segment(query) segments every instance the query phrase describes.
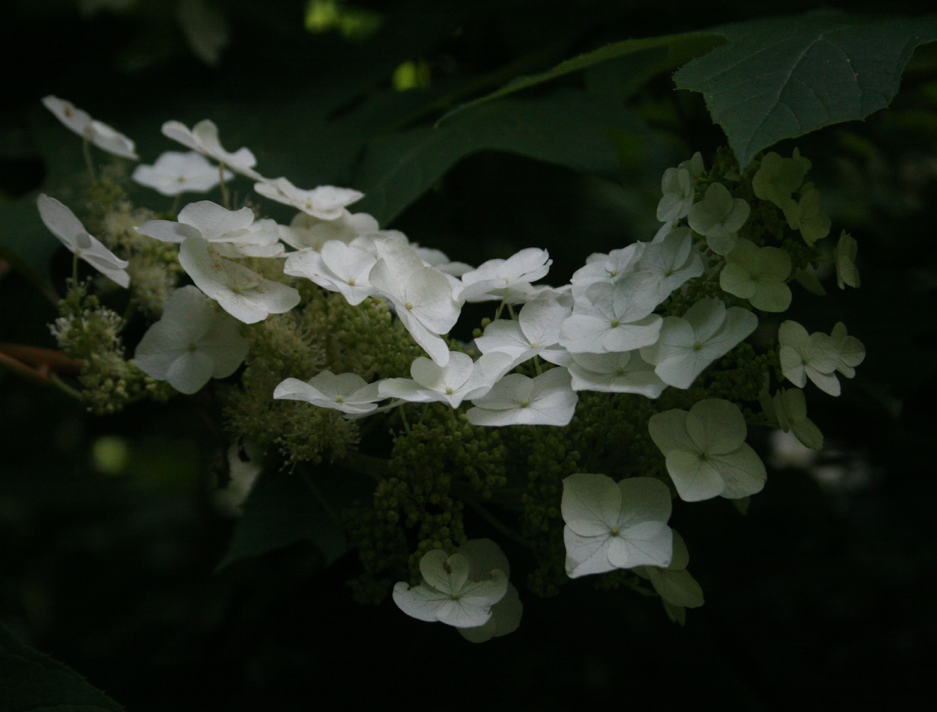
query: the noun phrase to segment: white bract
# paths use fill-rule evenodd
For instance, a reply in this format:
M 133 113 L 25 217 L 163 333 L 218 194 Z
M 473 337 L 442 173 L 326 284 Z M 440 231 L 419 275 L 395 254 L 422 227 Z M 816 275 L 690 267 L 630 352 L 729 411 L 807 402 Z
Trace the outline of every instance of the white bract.
M 274 201 L 289 205 L 315 218 L 322 220 L 334 220 L 342 218 L 346 212 L 346 207 L 363 198 L 363 193 L 351 189 L 325 185 L 308 190 L 298 188 L 285 177 L 255 183 L 255 190 L 260 194 Z
M 163 124 L 162 133 L 169 138 L 195 151 L 212 159 L 238 173 L 254 180 L 263 180 L 262 176 L 253 169 L 256 164 L 256 159 L 253 153 L 247 148 L 243 147 L 232 153 L 227 151 L 221 146 L 218 135 L 218 127 L 210 120 L 205 119 L 196 124 L 191 130 L 178 121 L 169 121 Z
M 676 612 L 679 618 L 683 608 L 696 608 L 702 606 L 704 602 L 703 592 L 697 581 L 686 571 L 689 561 L 688 551 L 684 540 L 678 532 L 673 531 L 673 556 L 669 565 L 664 567 L 649 566 L 637 567 L 633 571 L 643 578 L 648 579 L 665 604 L 665 610 L 668 604 L 681 610 Z M 673 613 L 668 609 L 668 614 Z
M 497 320 L 490 323 L 482 336 L 475 339 L 476 346 L 483 354 L 498 352 L 508 354 L 513 358 L 510 369 L 538 355 L 554 364 L 566 352 L 559 345 L 560 329 L 563 322 L 570 314 L 569 299 L 561 300 L 546 294 L 526 303 L 521 309 L 517 320 Z
M 667 566 L 671 563 L 673 535 L 667 523 L 671 513 L 671 491 L 659 480 L 643 477 L 625 479 L 617 483 L 605 474 L 576 473 L 564 478 L 561 511 L 565 524 L 566 572 L 571 578 L 646 565 Z
M 376 411 L 378 407 L 376 403 L 385 398 L 378 392 L 378 383 L 369 384 L 359 375 L 352 373 L 335 374 L 327 369 L 305 382 L 295 378 L 288 378 L 277 385 L 273 395 L 274 399 L 298 400 L 307 402 L 315 406 L 337 410 L 350 415 L 366 414 Z
M 71 210 L 59 201 L 44 194 L 40 194 L 37 200 L 37 204 L 41 219 L 48 229 L 74 254 L 87 262 L 104 275 L 121 286 L 127 288 L 130 282 L 130 277 L 125 268 L 129 265 L 129 262 L 119 259 L 96 238 L 87 233 L 81 223 Z
M 638 261 L 643 255 L 647 245 L 642 242 L 636 242 L 624 248 L 613 250 L 607 254 L 595 253 L 586 258 L 586 264 L 574 273 L 571 280 L 573 298 L 578 301 L 583 298 L 588 287 L 597 282 L 613 282 L 635 271 Z
M 411 402 L 443 402 L 457 409 L 463 400 L 479 398 L 488 393 L 497 380 L 511 367 L 512 359 L 508 354 L 500 353 L 483 354 L 475 363 L 466 353 L 450 352 L 448 363 L 443 367 L 424 357 L 419 357 L 411 365 L 411 379 L 391 378 L 382 380 L 379 385 L 379 391 L 382 397 L 392 397 Z
M 447 276 L 432 267 L 426 266 L 412 248 L 400 237 L 388 237 L 375 241 L 380 258 L 369 273 L 368 280 L 372 286 L 392 303 L 401 322 L 415 340 L 439 366 L 445 366 L 449 357 L 449 349 L 440 335 L 448 332 L 458 319 L 462 303 L 453 298 L 452 286 Z
M 211 298 L 216 300 L 223 309 L 240 321 L 250 324 L 265 320 L 271 313 L 285 313 L 300 303 L 300 295 L 298 291 L 284 284 L 267 279 L 242 265 L 222 257 L 207 240 L 200 237 L 189 237 L 182 243 L 179 253 L 179 262 L 198 288 Z
M 576 301 L 572 315 L 561 326 L 560 344 L 571 353 L 600 353 L 628 351 L 652 344 L 657 340 L 662 324 L 661 316 L 652 313 L 658 302 L 658 281 L 654 274 L 647 272 L 634 272 L 612 283 L 596 282 L 588 287 L 583 298 Z
M 510 374 L 500 379 L 484 397 L 471 400 L 474 406 L 465 414 L 471 424 L 483 426 L 505 426 L 519 424 L 565 426 L 572 420 L 579 397 L 571 388 L 571 378 L 567 369 L 558 366 L 534 378 L 529 378 L 520 374 Z
M 584 353 L 571 355 L 571 361 L 567 366 L 572 378 L 571 386 L 574 391 L 590 391 L 639 394 L 652 399 L 657 398 L 667 386 L 655 372 L 654 367 L 643 360 L 638 351 L 617 353 L 595 354 Z
M 197 392 L 212 378 L 224 378 L 231 375 L 242 363 L 248 352 L 248 341 L 240 333 L 240 324 L 229 316 L 212 309 L 211 302 L 195 286 L 186 286 L 174 291 L 166 302 L 161 319 L 150 327 L 135 350 L 134 361 L 143 372 L 155 379 L 168 381 L 170 385 L 181 393 L 190 394 Z
M 667 168 L 663 175 L 661 185 L 663 196 L 659 202 L 656 213 L 658 220 L 667 223 L 671 223 L 688 215 L 693 204 L 694 198 L 694 189 L 693 180 L 689 171 L 685 168 Z
M 467 628 L 457 628 L 462 637 L 472 642 L 479 643 L 511 633 L 519 627 L 523 609 L 517 588 L 509 582 L 505 596 L 491 607 L 492 617 L 482 626 Z M 501 570 L 509 580 L 510 568 L 508 560 L 499 546 L 492 539 L 470 539 L 456 551 L 469 561 L 469 580 L 479 581 L 489 577 L 494 570 Z
M 456 296 L 465 302 L 476 302 L 508 299 L 512 290 L 523 290 L 530 287 L 530 283 L 543 278 L 547 274 L 552 263 L 546 250 L 535 248 L 527 248 L 506 259 L 493 259 L 485 262 L 476 269 L 464 273 L 461 278 L 462 290 Z
M 326 290 L 341 292 L 350 305 L 360 304 L 363 300 L 377 293 L 368 280 L 369 274 L 378 259 L 364 243 L 368 238 L 358 238 L 350 244 L 337 240 L 331 240 L 322 245 L 321 252 L 311 249 L 306 249 L 290 254 L 284 263 L 284 273 L 292 276 L 305 277 Z
M 130 139 L 108 125 L 93 119 L 87 113 L 65 100 L 49 95 L 42 99 L 43 104 L 68 128 L 97 147 L 109 153 L 134 160 L 138 159 L 135 150 L 135 143 Z
M 692 234 L 688 228 L 680 227 L 670 231 L 658 241 L 647 245 L 637 264 L 637 269 L 654 275 L 657 283 L 657 302 L 663 302 L 674 291 L 690 280 L 703 274 L 704 268 L 701 256 L 693 245 Z
M 404 582 L 398 582 L 393 589 L 393 600 L 400 609 L 409 616 L 428 622 L 441 622 L 459 628 L 475 628 L 485 625 L 492 616 L 492 607 L 505 597 L 508 589 L 507 574 L 499 569 L 490 570 L 478 580 L 470 579 L 470 564 L 466 557 L 458 553 L 448 556 L 439 548 L 426 553 L 420 561 L 420 570 L 423 580 L 418 586 L 411 586 Z
M 843 322 L 838 322 L 834 327 L 831 333 L 831 337 L 837 346 L 837 360 L 836 371 L 848 378 L 853 378 L 855 374 L 855 368 L 864 361 L 866 354 L 865 348 L 861 341 L 854 337 L 848 335 L 847 329 Z
M 166 242 L 180 243 L 191 237 L 201 238 L 211 243 L 216 252 L 225 257 L 274 257 L 283 253 L 283 246 L 279 242 L 279 228 L 273 220 L 256 220 L 253 212 L 248 206 L 234 212 L 210 201 L 199 201 L 188 205 L 179 212 L 178 221 L 152 220 L 137 228 L 138 233 Z
M 802 189 L 799 201 L 795 203 L 792 199 L 784 208 L 785 218 L 792 229 L 799 230 L 806 243 L 811 246 L 829 234 L 831 223 L 829 216 L 820 209 L 820 192 L 809 184 Z
M 759 247 L 749 240 L 741 239 L 726 257 L 726 263 L 720 274 L 720 287 L 728 293 L 747 300 L 756 308 L 766 312 L 782 312 L 787 310 L 792 300 L 792 293 L 785 281 L 790 275 L 792 267 L 790 256 L 785 250 L 774 247 Z
M 290 226 L 281 228 L 281 240 L 298 250 L 309 248 L 319 250 L 328 241 L 336 240 L 349 244 L 358 238 L 377 233 L 379 229 L 378 222 L 370 215 L 366 213 L 353 214 L 345 210 L 340 216 L 332 220 L 323 220 L 302 212 L 297 213 L 292 220 Z
M 726 308 L 721 300 L 706 298 L 694 304 L 683 317 L 665 317 L 657 343 L 641 349 L 641 356 L 647 362 L 655 365 L 655 372 L 666 384 L 679 388 L 689 388 L 701 372 L 715 360 L 723 356 L 751 334 L 757 326 L 758 320 L 750 311 L 737 307 Z
M 665 456 L 667 469 L 681 498 L 685 501 L 699 501 L 718 496 L 735 499 L 755 494 L 762 489 L 766 480 L 766 472 L 763 464 L 753 449 L 745 443 L 747 427 L 741 412 L 736 404 L 720 399 L 706 399 L 695 404 L 689 411 L 674 409 L 656 414 L 649 419 L 649 431 L 653 441 Z
M 779 345 L 779 358 L 784 376 L 798 387 L 803 389 L 808 378 L 820 389 L 832 396 L 839 396 L 841 389 L 835 373 L 839 364 L 839 346 L 831 336 L 820 332 L 809 334 L 804 327 L 796 322 L 788 320 L 781 324 L 778 335 Z
M 153 165 L 138 165 L 132 175 L 132 179 L 139 184 L 156 190 L 164 196 L 175 196 L 186 192 L 205 193 L 216 187 L 221 181 L 218 167 L 209 162 L 204 156 L 194 151 L 184 152 L 167 151 L 161 154 Z M 235 174 L 224 170 L 224 180 L 231 180 Z
M 847 285 L 857 289 L 860 285 L 860 277 L 855 264 L 857 253 L 857 241 L 845 231 L 842 231 L 834 252 L 837 282 L 839 288 L 844 290 Z
M 803 445 L 814 450 L 820 450 L 823 445 L 823 436 L 821 431 L 807 416 L 806 400 L 803 390 L 799 389 L 783 389 L 776 393 L 771 401 L 771 411 L 769 417 L 773 415 L 777 422 L 779 429 L 785 432 L 792 432 Z
M 713 183 L 708 188 L 703 199 L 692 206 L 688 214 L 689 225 L 694 231 L 705 237 L 710 249 L 718 255 L 727 255 L 736 244 L 738 230 L 743 226 L 750 214 L 750 207 L 745 200 L 733 197 L 727 188 L 719 183 Z

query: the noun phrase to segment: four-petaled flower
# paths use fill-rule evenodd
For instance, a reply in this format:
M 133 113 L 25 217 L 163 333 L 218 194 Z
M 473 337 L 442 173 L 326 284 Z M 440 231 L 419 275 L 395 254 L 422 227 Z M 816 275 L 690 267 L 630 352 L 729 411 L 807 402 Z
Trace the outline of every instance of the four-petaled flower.
M 43 104 L 68 128 L 100 149 L 118 156 L 134 160 L 138 160 L 135 150 L 135 145 L 133 141 L 110 126 L 94 119 L 88 114 L 67 101 L 51 95 L 43 98 Z
M 158 157 L 153 165 L 138 165 L 132 175 L 132 179 L 139 184 L 156 190 L 164 196 L 176 196 L 184 192 L 206 193 L 217 186 L 222 178 L 217 167 L 212 164 L 201 154 L 194 151 L 186 152 L 166 151 Z M 231 180 L 234 174 L 224 169 L 224 180 Z

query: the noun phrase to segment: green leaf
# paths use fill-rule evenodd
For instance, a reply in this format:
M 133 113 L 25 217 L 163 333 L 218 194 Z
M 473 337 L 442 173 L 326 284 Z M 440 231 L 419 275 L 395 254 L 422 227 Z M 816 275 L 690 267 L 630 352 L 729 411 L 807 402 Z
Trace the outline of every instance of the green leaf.
M 795 138 L 835 123 L 862 119 L 887 106 L 898 91 L 902 73 L 916 46 L 937 39 L 937 16 L 892 19 L 823 12 L 797 17 L 773 18 L 730 25 L 713 29 L 727 37 L 730 43 L 692 61 L 674 74 L 677 87 L 702 93 L 714 121 L 722 126 L 741 166 L 747 166 L 756 154 L 783 139 Z
M 236 525 L 232 542 L 216 570 L 220 570 L 241 559 L 259 555 L 306 539 L 319 549 L 328 565 L 340 557 L 348 548 L 344 533 L 336 517 L 336 511 L 352 500 L 354 495 L 368 496 L 368 491 L 355 487 L 363 478 L 336 468 L 324 467 L 318 469 L 323 475 L 312 479 L 309 475 L 298 471 L 294 474 L 279 472 L 262 474 L 245 503 L 243 513 Z
M 86 682 L 82 677 L 61 663 L 27 646 L 16 638 L 0 624 L 0 707 L 6 712 L 63 712 L 122 712 L 122 707 Z
M 388 224 L 464 157 L 480 150 L 496 150 L 514 153 L 569 167 L 577 171 L 608 177 L 617 177 L 619 170 L 615 147 L 608 138 L 609 131 L 647 135 L 648 130 L 638 117 L 615 102 L 591 96 L 581 91 L 562 91 L 540 100 L 505 100 L 467 113 L 439 128 L 423 127 L 376 139 L 371 141 L 353 184 L 367 195 L 356 207 L 375 216 L 383 226 Z
M 499 90 L 458 107 L 442 117 L 436 125 L 441 125 L 468 110 L 514 93 L 605 62 L 630 57 L 634 59 L 645 79 L 658 73 L 675 69 L 694 57 L 698 56 L 725 42 L 725 38 L 718 33 L 710 32 L 693 32 L 686 33 L 620 41 L 564 61 L 547 71 L 514 79 Z M 629 65 L 622 63 L 623 70 Z

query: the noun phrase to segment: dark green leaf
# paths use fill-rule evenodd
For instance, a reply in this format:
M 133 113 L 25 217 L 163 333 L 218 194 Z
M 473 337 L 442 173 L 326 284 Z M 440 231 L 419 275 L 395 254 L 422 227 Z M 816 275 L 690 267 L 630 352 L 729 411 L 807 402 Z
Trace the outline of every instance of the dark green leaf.
M 304 540 L 311 542 L 320 550 L 327 564 L 333 562 L 347 550 L 347 541 L 335 514 L 356 495 L 367 496 L 366 491 L 357 487 L 363 478 L 333 467 L 321 467 L 319 476 L 314 478 L 298 471 L 292 474 L 282 472 L 266 473 L 260 477 L 245 503 L 243 514 L 237 523 L 229 549 L 218 566 L 219 570 L 241 559 L 262 554 Z
M 64 665 L 27 646 L 17 639 L 4 627 L 0 624 L 0 709 L 7 712 L 119 712 L 123 709 L 106 695 L 90 685 L 79 675 Z
M 465 156 L 481 150 L 496 150 L 514 153 L 569 167 L 578 171 L 606 177 L 617 176 L 619 169 L 615 148 L 607 137 L 609 131 L 633 134 L 648 134 L 647 127 L 632 113 L 618 104 L 578 91 L 563 91 L 540 100 L 507 100 L 479 108 L 437 128 L 424 127 L 377 139 L 370 143 L 354 184 L 367 196 L 357 207 L 375 216 L 383 226 L 389 223 Z
M 679 67 L 692 58 L 700 55 L 725 42 L 725 38 L 715 32 L 693 32 L 640 39 L 631 39 L 611 44 L 562 62 L 548 71 L 537 74 L 516 78 L 497 91 L 456 108 L 441 118 L 437 125 L 442 124 L 470 109 L 511 94 L 602 63 L 635 55 L 640 56 L 640 71 L 645 78 Z
M 746 166 L 758 152 L 785 138 L 795 138 L 834 123 L 862 119 L 887 106 L 898 90 L 902 73 L 916 46 L 937 39 L 937 16 L 912 19 L 887 19 L 835 13 L 817 13 L 798 17 L 772 18 L 714 28 L 729 40 L 729 44 L 691 61 L 674 75 L 678 88 L 702 92 L 714 121 L 722 126 L 741 166 Z

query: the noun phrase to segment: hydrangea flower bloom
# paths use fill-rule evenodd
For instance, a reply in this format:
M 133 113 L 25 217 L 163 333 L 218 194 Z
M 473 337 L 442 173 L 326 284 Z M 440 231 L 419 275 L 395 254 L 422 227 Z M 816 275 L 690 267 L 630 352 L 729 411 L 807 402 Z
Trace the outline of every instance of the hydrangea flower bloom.
M 573 275 L 571 281 L 573 298 L 578 301 L 584 297 L 587 289 L 593 284 L 599 282 L 613 282 L 630 274 L 636 270 L 638 262 L 647 247 L 646 243 L 637 242 L 623 248 L 610 251 L 608 254 L 594 253 L 587 258 L 585 266 L 578 269 Z
M 639 394 L 652 399 L 657 398 L 667 386 L 656 373 L 653 366 L 642 359 L 638 351 L 616 353 L 598 354 L 571 354 L 571 361 L 567 366 L 572 378 L 571 385 L 574 391 L 590 391 Z
M 471 400 L 474 406 L 466 414 L 470 424 L 483 426 L 505 426 L 519 424 L 565 426 L 572 420 L 579 397 L 571 388 L 571 377 L 567 369 L 558 366 L 532 379 L 520 374 L 512 374 L 505 376 L 493 386 L 486 396 Z
M 713 183 L 708 188 L 703 199 L 692 206 L 688 214 L 689 225 L 697 233 L 704 236 L 708 245 L 716 254 L 727 255 L 735 245 L 738 231 L 748 219 L 751 209 L 745 200 L 733 197 L 727 188 L 720 183 Z
M 253 211 L 248 206 L 234 212 L 210 201 L 198 201 L 183 208 L 178 215 L 178 222 L 162 220 L 152 220 L 137 228 L 138 233 L 166 242 L 180 243 L 193 236 L 208 241 L 219 254 L 225 257 L 251 256 L 256 257 L 274 257 L 283 253 L 283 246 L 279 242 L 280 233 L 275 222 L 271 220 L 256 221 Z
M 186 152 L 166 151 L 159 156 L 153 165 L 138 165 L 132 175 L 132 179 L 139 184 L 156 190 L 164 196 L 176 196 L 186 192 L 205 193 L 216 187 L 221 181 L 218 168 L 212 164 L 202 155 L 194 151 Z M 224 169 L 224 180 L 232 179 L 234 174 Z
M 135 143 L 130 139 L 108 125 L 93 119 L 85 112 L 79 109 L 69 102 L 54 96 L 50 95 L 42 99 L 43 104 L 68 128 L 97 147 L 109 153 L 133 160 L 138 160 L 135 150 Z
M 492 616 L 492 607 L 505 597 L 508 589 L 507 574 L 499 569 L 491 570 L 479 580 L 470 579 L 470 564 L 465 556 L 458 553 L 448 556 L 439 548 L 426 553 L 420 561 L 420 569 L 423 579 L 422 584 L 412 587 L 404 582 L 398 582 L 393 589 L 393 600 L 402 611 L 412 617 L 429 622 L 441 622 L 459 628 L 475 628 L 485 625 Z
M 635 567 L 634 572 L 640 576 L 649 580 L 657 593 L 661 596 L 664 602 L 679 609 L 701 607 L 704 602 L 703 592 L 697 581 L 686 571 L 689 561 L 688 551 L 684 540 L 678 532 L 673 531 L 673 556 L 669 565 L 664 567 L 649 566 Z
M 343 217 L 346 212 L 345 208 L 364 197 L 363 193 L 355 190 L 326 185 L 309 190 L 300 189 L 283 176 L 274 180 L 263 181 L 255 184 L 255 190 L 260 194 L 272 200 L 289 205 L 315 218 L 322 220 L 335 220 Z
M 658 220 L 667 223 L 672 223 L 679 219 L 687 216 L 694 202 L 694 189 L 693 180 L 689 171 L 685 168 L 667 168 L 663 175 L 661 185 L 663 196 L 659 202 L 656 213 Z
M 98 240 L 86 232 L 82 224 L 69 208 L 57 200 L 41 193 L 36 201 L 41 219 L 48 229 L 74 254 L 87 262 L 104 275 L 122 287 L 129 287 L 130 277 L 126 270 L 129 262 L 119 259 Z
M 809 334 L 804 327 L 796 322 L 788 320 L 781 324 L 778 335 L 779 345 L 779 356 L 784 376 L 798 387 L 803 389 L 808 378 L 820 389 L 832 396 L 839 396 L 841 389 L 835 372 L 839 363 L 839 348 L 837 342 L 830 336 L 820 332 Z
M 300 294 L 294 288 L 265 278 L 245 266 L 224 258 L 202 237 L 189 237 L 182 243 L 179 253 L 180 264 L 199 289 L 216 301 L 226 311 L 240 321 L 250 324 L 264 320 L 272 313 L 285 313 L 300 303 Z
M 668 317 L 664 319 L 657 344 L 640 349 L 642 358 L 655 366 L 655 372 L 666 384 L 679 388 L 689 388 L 698 375 L 710 364 L 727 353 L 755 330 L 758 322 L 757 317 L 749 311 L 738 307 L 727 308 L 720 300 L 708 298 L 699 301 L 688 310 L 683 317 Z
M 561 300 L 551 295 L 544 295 L 526 303 L 521 309 L 517 320 L 500 319 L 492 322 L 486 328 L 483 335 L 475 339 L 476 346 L 483 353 L 499 352 L 509 354 L 513 359 L 510 369 L 538 355 L 548 361 L 556 363 L 566 351 L 559 346 L 561 324 L 569 316 L 571 309 L 568 298 Z
M 758 199 L 771 201 L 774 205 L 783 210 L 790 207 L 792 200 L 791 194 L 800 188 L 806 173 L 811 169 L 811 162 L 807 159 L 800 156 L 799 151 L 795 147 L 792 158 L 783 158 L 775 152 L 770 152 L 764 156 L 752 182 L 753 191 Z
M 766 480 L 765 468 L 755 451 L 745 442 L 747 427 L 741 412 L 736 404 L 720 399 L 706 399 L 695 404 L 689 411 L 674 409 L 656 414 L 649 419 L 649 431 L 653 441 L 665 456 L 667 469 L 681 498 L 685 501 L 699 501 L 718 496 L 735 499 L 755 494 L 762 489 Z
M 820 450 L 823 445 L 823 436 L 821 431 L 807 416 L 806 400 L 803 390 L 798 389 L 783 389 L 776 394 L 771 401 L 772 405 L 769 415 L 773 415 L 777 422 L 779 429 L 785 432 L 792 432 L 803 445 L 814 450 Z
M 210 301 L 195 286 L 186 286 L 174 291 L 167 301 L 161 319 L 150 327 L 141 340 L 135 352 L 134 360 L 139 368 L 154 379 L 166 381 L 181 393 L 192 394 L 198 391 L 212 378 L 224 378 L 231 375 L 240 365 L 248 353 L 248 342 L 240 333 L 240 324 L 230 317 L 212 309 Z
M 453 298 L 452 286 L 446 276 L 433 267 L 426 266 L 410 246 L 402 238 L 388 237 L 375 242 L 380 258 L 370 272 L 368 278 L 371 285 L 392 303 L 401 322 L 415 340 L 439 366 L 445 366 L 449 357 L 449 349 L 440 335 L 449 331 L 458 319 L 462 303 Z
M 618 482 L 603 474 L 577 473 L 564 478 L 561 511 L 565 523 L 566 571 L 571 578 L 646 565 L 665 566 L 671 563 L 673 534 L 667 523 L 671 513 L 671 495 L 666 485 L 656 479 L 644 477 L 629 478 Z
M 560 344 L 572 353 L 599 353 L 628 351 L 652 344 L 657 340 L 662 324 L 661 316 L 652 313 L 658 302 L 658 283 L 655 275 L 648 272 L 634 272 L 612 283 L 598 282 L 589 286 L 583 298 L 576 301 L 572 315 L 562 324 Z
M 474 270 L 464 273 L 461 278 L 462 290 L 457 294 L 460 300 L 468 302 L 477 302 L 504 299 L 512 289 L 527 287 L 532 283 L 546 276 L 552 263 L 546 250 L 535 248 L 526 248 L 507 259 L 494 259 L 487 261 Z
M 281 238 L 285 243 L 298 250 L 310 248 L 319 251 L 326 242 L 336 240 L 349 244 L 358 238 L 377 233 L 379 229 L 378 221 L 366 213 L 351 213 L 346 210 L 339 217 L 332 220 L 323 220 L 302 212 L 297 213 L 292 220 L 290 226 L 281 229 Z
M 808 184 L 802 191 L 798 202 L 790 201 L 784 208 L 785 217 L 791 229 L 799 230 L 806 243 L 811 246 L 829 234 L 831 223 L 829 216 L 820 209 L 820 192 Z
M 844 290 L 847 285 L 857 289 L 860 285 L 860 277 L 855 264 L 857 253 L 857 241 L 845 231 L 842 231 L 834 252 L 837 282 L 839 288 Z
M 720 274 L 720 287 L 728 293 L 747 300 L 756 308 L 766 312 L 782 312 L 787 310 L 792 300 L 792 293 L 785 281 L 790 275 L 792 268 L 790 256 L 785 250 L 774 247 L 759 247 L 749 240 L 741 239 L 726 257 L 726 263 Z
M 368 238 L 357 238 L 350 245 L 338 240 L 330 240 L 323 245 L 320 252 L 310 249 L 306 249 L 293 253 L 288 256 L 284 265 L 284 273 L 292 276 L 305 277 L 326 290 L 341 292 L 350 305 L 360 304 L 365 299 L 377 293 L 368 280 L 370 272 L 377 261 L 377 256 L 362 242 Z
M 169 121 L 163 124 L 162 133 L 169 138 L 207 157 L 212 159 L 238 173 L 254 180 L 264 180 L 262 176 L 253 169 L 256 164 L 256 159 L 253 153 L 247 148 L 243 147 L 232 153 L 227 151 L 221 146 L 218 135 L 218 127 L 210 120 L 205 119 L 196 124 L 191 130 L 178 121 Z
M 637 269 L 654 275 L 657 283 L 657 302 L 663 302 L 674 291 L 690 280 L 703 274 L 704 268 L 702 258 L 693 244 L 691 231 L 687 228 L 681 227 L 673 229 L 656 242 L 647 245 L 637 264 Z
M 509 582 L 505 596 L 491 607 L 492 617 L 482 626 L 467 628 L 457 628 L 463 638 L 476 643 L 484 642 L 492 638 L 509 634 L 519 627 L 523 609 L 517 588 Z M 456 551 L 469 561 L 469 580 L 479 581 L 489 577 L 494 570 L 500 570 L 510 580 L 510 568 L 508 560 L 499 546 L 489 538 L 469 540 Z
M 384 398 L 378 391 L 378 383 L 369 384 L 359 375 L 352 373 L 335 374 L 328 370 L 324 370 L 306 382 L 293 378 L 286 379 L 277 385 L 273 395 L 274 399 L 300 400 L 319 407 L 334 409 L 350 415 L 366 414 L 376 411 L 378 407 L 376 403 Z
M 866 354 L 865 347 L 859 339 L 848 335 L 847 329 L 844 323 L 838 322 L 834 327 L 831 333 L 831 337 L 836 344 L 837 350 L 837 360 L 836 371 L 848 378 L 853 378 L 855 374 L 855 368 L 864 361 Z
M 448 363 L 443 367 L 424 357 L 419 357 L 411 365 L 411 379 L 401 378 L 391 378 L 380 381 L 379 390 L 382 397 L 392 397 L 411 402 L 443 402 L 457 409 L 463 400 L 479 398 L 488 393 L 497 380 L 511 367 L 512 359 L 508 354 L 496 352 L 482 355 L 475 363 L 471 357 L 461 352 L 450 352 Z

